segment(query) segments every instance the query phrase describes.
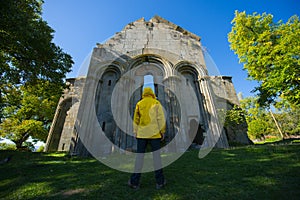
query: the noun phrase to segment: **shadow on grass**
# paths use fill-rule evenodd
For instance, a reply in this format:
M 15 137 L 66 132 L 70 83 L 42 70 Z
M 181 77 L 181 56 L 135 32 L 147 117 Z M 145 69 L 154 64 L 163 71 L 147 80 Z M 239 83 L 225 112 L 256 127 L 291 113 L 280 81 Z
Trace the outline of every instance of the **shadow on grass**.
M 234 199 L 293 199 L 300 195 L 298 184 L 300 180 L 299 144 L 297 145 L 266 145 L 239 147 L 224 150 L 216 149 L 203 159 L 197 157 L 198 151 L 194 150 L 187 152 L 175 162 L 163 170 L 168 182 L 166 188 L 162 190 L 155 190 L 155 179 L 153 173 L 146 173 L 142 175 L 141 186 L 140 190 L 134 191 L 127 187 L 127 181 L 130 174 L 108 168 L 95 159 L 87 158 L 69 157 L 63 154 L 30 153 L 26 152 L 12 152 L 6 151 L 0 152 L 0 161 L 11 155 L 11 161 L 0 165 L 0 198 L 5 199 L 223 199 L 227 198 Z

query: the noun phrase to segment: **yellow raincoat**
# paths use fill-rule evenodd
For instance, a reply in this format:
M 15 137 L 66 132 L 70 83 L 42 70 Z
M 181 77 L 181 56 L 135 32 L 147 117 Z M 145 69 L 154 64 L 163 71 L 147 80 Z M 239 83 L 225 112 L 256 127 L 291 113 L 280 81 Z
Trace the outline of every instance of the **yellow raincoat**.
M 155 95 L 151 88 L 144 88 L 142 99 L 136 105 L 135 111 L 134 114 L 134 124 L 133 122 L 134 134 L 136 134 L 137 139 L 138 138 L 151 139 L 162 138 L 162 136 L 165 132 L 166 126 L 164 114 L 162 107 L 159 101 L 157 100 Z

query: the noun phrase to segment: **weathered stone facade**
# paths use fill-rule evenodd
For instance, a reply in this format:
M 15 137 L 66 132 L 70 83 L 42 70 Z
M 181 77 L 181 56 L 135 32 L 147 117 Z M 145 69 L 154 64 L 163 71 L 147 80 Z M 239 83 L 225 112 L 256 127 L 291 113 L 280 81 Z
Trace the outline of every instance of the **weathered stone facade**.
M 128 120 L 124 120 L 118 125 L 112 111 L 114 109 L 121 113 L 121 118 L 125 119 L 128 112 L 132 115 L 135 104 L 140 100 L 145 76 L 152 75 L 154 82 L 154 89 L 156 94 L 166 111 L 167 124 L 166 141 L 170 142 L 179 131 L 184 139 L 190 138 L 188 131 L 178 130 L 179 125 L 186 127 L 198 126 L 198 131 L 192 139 L 200 145 L 209 147 L 214 146 L 224 148 L 228 147 L 228 139 L 246 144 L 250 142 L 246 134 L 246 130 L 235 133 L 230 129 L 224 129 L 218 118 L 218 109 L 229 108 L 239 104 L 230 76 L 209 76 L 206 66 L 199 37 L 160 17 L 156 16 L 147 22 L 143 18 L 127 25 L 122 31 L 117 33 L 103 44 L 99 44 L 94 48 L 87 76 L 74 79 L 68 79 L 69 89 L 65 91 L 59 103 L 53 123 L 50 130 L 46 146 L 46 151 L 67 151 L 87 155 L 88 151 L 81 142 L 92 136 L 100 127 L 112 144 L 121 149 L 131 151 L 136 150 L 136 142 L 134 137 L 125 133 L 119 126 L 125 127 L 126 131 L 132 131 L 132 123 Z M 199 108 L 199 112 L 186 105 L 178 105 L 188 95 L 187 91 L 180 91 L 180 85 L 187 84 L 196 93 L 196 99 L 189 100 Z M 116 97 L 118 103 L 113 104 L 112 96 L 119 95 L 113 90 L 121 82 L 126 83 L 122 88 L 122 95 Z M 88 146 L 102 145 L 103 136 L 92 139 Z M 121 103 L 125 98 L 130 99 L 128 106 Z M 103 152 L 111 151 L 111 147 L 103 147 Z M 179 96 L 174 95 L 171 91 L 178 91 Z M 179 74 L 184 77 L 184 81 L 178 78 Z M 179 111 L 184 110 L 184 115 Z

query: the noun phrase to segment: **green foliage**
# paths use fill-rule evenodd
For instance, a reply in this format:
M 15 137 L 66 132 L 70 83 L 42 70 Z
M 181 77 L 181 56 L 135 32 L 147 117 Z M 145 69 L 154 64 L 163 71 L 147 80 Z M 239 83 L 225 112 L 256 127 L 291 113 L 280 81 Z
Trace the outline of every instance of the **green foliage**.
M 248 123 L 248 134 L 250 137 L 250 139 L 257 139 L 262 138 L 267 134 L 268 124 L 265 120 L 261 119 L 254 119 Z
M 246 119 L 248 126 L 248 135 L 251 140 L 257 139 L 261 139 L 265 136 L 273 132 L 274 128 L 274 126 L 268 113 L 265 108 L 261 107 L 258 103 L 258 98 L 253 97 L 250 97 L 240 100 L 241 108 L 245 111 L 246 115 Z
M 258 118 L 265 114 L 265 108 L 261 107 L 258 103 L 258 98 L 256 97 L 250 97 L 240 100 L 240 104 L 241 108 L 247 112 L 247 121 L 251 121 L 252 118 Z
M 10 82 L 15 84 L 27 82 L 33 82 L 37 79 L 43 79 L 63 84 L 62 83 L 66 73 L 70 71 L 71 66 L 73 63 L 71 56 L 63 52 L 61 48 L 52 43 L 54 30 L 48 26 L 47 22 L 41 18 L 42 0 L 2 0 L 0 3 L 0 50 L 1 77 L 0 82 L 5 83 Z
M 0 84 L 0 122 L 4 119 L 3 110 L 11 104 L 16 105 L 16 102 L 20 101 L 18 92 L 20 92 L 18 88 L 21 85 L 33 86 L 39 83 L 40 80 L 47 81 L 63 87 L 66 73 L 69 72 L 73 63 L 71 56 L 63 52 L 63 50 L 52 42 L 54 31 L 41 17 L 43 0 L 1 0 L 0 3 Z M 50 89 L 57 93 L 55 94 L 60 94 L 62 90 L 57 90 L 57 87 Z
M 226 112 L 226 116 L 224 125 L 226 126 L 230 126 L 234 127 L 240 124 L 245 123 L 245 110 L 241 109 L 239 106 L 235 105 L 234 106 L 234 107 Z
M 35 86 L 28 85 L 17 87 L 12 87 L 15 92 L 17 101 L 15 101 L 8 103 L 3 112 L 5 118 L 0 125 L 0 135 L 15 142 L 18 149 L 22 148 L 26 144 L 24 143 L 31 135 L 31 137 L 45 142 L 47 135 L 56 107 L 60 94 L 56 94 L 56 91 L 52 90 L 55 88 L 61 91 L 61 87 L 47 81 L 39 81 Z M 4 99 L 9 99 L 9 97 L 4 96 Z
M 45 146 L 41 145 L 36 151 L 37 152 L 44 152 Z
M 0 3 L 0 100 L 0 130 L 1 136 L 11 139 L 15 142 L 18 149 L 25 145 L 30 148 L 33 146 L 24 142 L 30 137 L 44 141 L 54 113 L 58 99 L 61 95 L 65 76 L 70 70 L 73 63 L 71 56 L 66 53 L 52 42 L 54 31 L 41 17 L 43 0 L 1 0 Z
M 0 150 L 16 150 L 16 145 L 7 143 L 0 143 Z
M 283 133 L 286 135 L 300 135 L 300 108 L 299 106 L 291 105 L 286 101 L 283 100 L 275 105 L 276 109 L 277 107 L 278 112 L 274 114 L 276 119 L 277 119 L 279 124 L 282 129 Z
M 7 118 L 0 126 L 0 135 L 5 138 L 9 139 L 15 143 L 17 148 L 18 149 L 23 147 L 23 143 L 31 136 L 35 138 L 43 139 L 44 140 L 47 133 L 41 121 L 33 120 L 25 120 L 21 121 L 16 118 Z M 27 143 L 25 146 L 29 146 Z
M 248 134 L 251 139 L 259 139 L 264 138 L 271 135 L 279 137 L 279 132 L 274 121 L 274 120 L 267 109 L 259 105 L 258 98 L 248 97 L 240 101 L 241 107 L 245 112 L 247 122 L 248 126 Z M 286 100 L 278 101 L 275 105 L 276 110 L 275 111 L 274 116 L 279 125 L 281 130 L 284 134 L 286 136 L 296 135 L 300 135 L 300 110 L 299 106 L 293 106 L 289 104 Z
M 262 105 L 267 105 L 275 100 L 279 96 L 293 104 L 300 104 L 300 35 L 300 22 L 298 17 L 296 16 L 291 17 L 285 25 L 282 21 L 275 23 L 272 15 L 264 13 L 262 15 L 255 13 L 248 15 L 244 12 L 235 11 L 235 16 L 232 22 L 233 26 L 231 31 L 228 35 L 231 49 L 237 54 L 241 63 L 244 63 L 244 69 L 246 69 L 250 78 L 259 81 L 261 85 L 255 90 L 259 92 L 259 103 Z

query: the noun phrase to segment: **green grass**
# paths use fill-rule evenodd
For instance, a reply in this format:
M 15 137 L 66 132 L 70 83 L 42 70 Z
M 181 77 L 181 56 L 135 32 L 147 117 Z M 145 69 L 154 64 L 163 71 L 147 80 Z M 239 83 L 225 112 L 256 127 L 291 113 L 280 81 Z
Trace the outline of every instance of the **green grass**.
M 127 183 L 130 174 L 108 168 L 95 159 L 87 158 L 70 157 L 64 154 L 54 153 L 37 153 L 6 151 L 0 151 L 0 161 L 11 155 L 11 159 L 8 163 L 0 164 L 0 199 L 164 199 L 186 199 L 190 200 L 195 199 L 297 199 L 300 195 L 300 143 L 280 145 L 257 145 L 227 149 L 215 149 L 203 159 L 199 159 L 197 150 L 188 151 L 178 160 L 164 169 L 165 176 L 168 182 L 166 188 L 162 190 L 155 190 L 155 181 L 153 173 L 146 173 L 142 175 L 141 186 L 140 190 L 135 191 L 127 187 Z

